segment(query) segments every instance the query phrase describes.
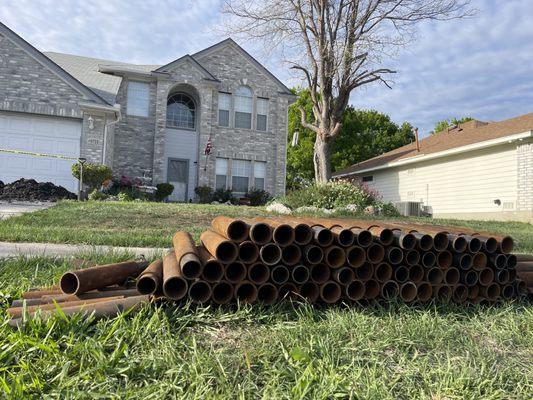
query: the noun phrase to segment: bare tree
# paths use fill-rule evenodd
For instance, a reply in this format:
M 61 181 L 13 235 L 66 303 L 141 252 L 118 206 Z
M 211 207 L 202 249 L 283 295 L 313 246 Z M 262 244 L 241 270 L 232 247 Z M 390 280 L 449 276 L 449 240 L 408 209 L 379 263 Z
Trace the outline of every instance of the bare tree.
M 317 182 L 327 182 L 331 176 L 330 158 L 332 145 L 340 130 L 343 114 L 348 104 L 351 92 L 355 89 L 373 82 L 380 82 L 390 87 L 387 77 L 396 72 L 383 66 L 386 59 L 390 59 L 395 50 L 411 41 L 414 37 L 416 25 L 424 20 L 450 20 L 470 15 L 469 0 L 251 0 L 225 0 L 223 11 L 230 16 L 230 26 L 231 32 L 264 41 L 268 48 L 282 47 L 284 56 L 294 70 L 299 72 L 310 91 L 313 107 L 313 122 L 307 122 L 306 113 L 301 109 L 301 122 L 303 126 L 315 132 L 314 159 L 315 178 Z

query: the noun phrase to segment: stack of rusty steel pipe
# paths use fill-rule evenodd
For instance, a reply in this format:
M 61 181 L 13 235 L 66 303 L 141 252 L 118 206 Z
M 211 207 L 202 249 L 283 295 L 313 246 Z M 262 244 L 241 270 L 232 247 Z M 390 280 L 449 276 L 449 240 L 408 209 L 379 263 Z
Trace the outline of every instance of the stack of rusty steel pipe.
M 312 303 L 367 302 L 400 300 L 409 303 L 423 303 L 433 300 L 463 304 L 472 303 L 493 303 L 501 299 L 510 299 L 526 294 L 533 281 L 533 257 L 512 255 L 513 238 L 478 232 L 464 228 L 365 220 L 283 217 L 240 219 L 218 216 L 212 222 L 211 227 L 200 235 L 201 244 L 197 246 L 189 233 L 180 231 L 174 235 L 171 250 L 162 258 L 149 263 L 132 261 L 66 272 L 61 278 L 59 286 L 47 291 L 25 293 L 25 306 L 20 301 L 8 310 L 17 324 L 25 310 L 31 313 L 51 314 L 59 307 L 71 314 L 81 311 L 91 312 L 98 316 L 111 315 L 154 299 L 189 300 L 194 303 L 230 304 L 234 302 L 272 304 L 283 299 L 300 299 Z M 123 284 L 135 277 L 135 288 L 128 288 Z

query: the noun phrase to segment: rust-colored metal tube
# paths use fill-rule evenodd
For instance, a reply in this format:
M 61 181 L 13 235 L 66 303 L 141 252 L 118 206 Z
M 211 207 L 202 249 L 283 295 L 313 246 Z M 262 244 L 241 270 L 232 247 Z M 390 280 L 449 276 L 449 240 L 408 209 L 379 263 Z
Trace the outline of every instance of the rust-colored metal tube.
M 300 262 L 302 257 L 302 252 L 299 246 L 295 244 L 291 244 L 282 248 L 281 259 L 284 264 L 287 265 L 291 266 L 296 264 Z
M 361 300 L 364 297 L 365 293 L 365 287 L 364 283 L 360 281 L 354 280 L 347 285 L 344 290 L 345 290 L 345 294 L 350 300 L 355 301 Z
M 528 293 L 528 286 L 524 280 L 518 279 L 516 280 L 515 281 L 515 288 L 517 295 L 522 296 Z
M 478 271 L 486 267 L 487 265 L 487 258 L 485 254 L 486 253 L 479 252 L 472 255 L 472 267 L 473 269 Z
M 311 266 L 311 271 L 310 269 L 311 276 L 311 280 L 317 284 L 322 284 L 326 282 L 330 279 L 330 273 L 331 275 L 330 269 L 327 265 L 323 264 L 316 264 Z
M 267 265 L 270 266 L 278 264 L 281 260 L 282 254 L 280 246 L 276 244 L 272 243 L 268 243 L 260 248 L 259 256 L 262 262 Z
M 533 271 L 518 271 L 517 269 L 517 275 L 519 279 L 525 282 L 528 287 L 531 286 L 533 286 Z
M 280 220 L 289 225 L 293 228 L 294 232 L 294 243 L 301 246 L 304 246 L 310 243 L 313 239 L 313 233 L 309 224 L 305 222 L 301 219 L 293 218 L 284 218 Z
M 515 258 L 516 257 L 518 262 L 520 263 L 527 262 L 533 262 L 533 254 L 525 254 L 521 253 L 523 254 L 515 254 Z
M 339 225 L 333 225 L 330 229 L 334 236 L 336 242 L 339 246 L 346 247 L 352 246 L 355 240 L 355 236 L 351 229 L 345 228 Z
M 381 287 L 381 297 L 385 299 L 386 300 L 391 300 L 397 297 L 399 292 L 399 287 L 398 283 L 392 280 L 385 282 Z
M 238 244 L 238 257 L 240 261 L 246 264 L 250 264 L 256 262 L 259 256 L 259 250 L 257 246 L 254 242 L 250 241 L 244 241 Z
M 437 256 L 433 252 L 429 251 L 423 253 L 421 259 L 421 263 L 424 267 L 429 268 L 435 265 L 435 264 L 437 260 Z
M 405 251 L 404 258 L 405 261 L 407 265 L 412 266 L 417 265 L 420 261 L 421 256 L 419 251 L 417 250 L 407 250 L 409 251 Z
M 463 271 L 461 274 L 461 282 L 466 285 L 468 286 L 472 286 L 478 283 L 478 272 L 475 270 L 471 270 L 467 271 Z
M 404 232 L 401 230 L 397 229 L 393 229 L 393 231 L 394 243 L 404 250 L 411 250 L 415 247 L 417 242 L 415 237 L 413 234 Z
M 500 285 L 496 283 L 492 283 L 488 285 L 480 287 L 480 296 L 481 296 L 488 300 L 493 301 L 497 299 L 500 295 L 501 289 L 500 290 Z
M 453 295 L 453 291 L 451 287 L 446 285 L 439 285 L 434 289 L 434 294 L 435 298 L 443 302 L 448 302 L 451 300 Z
M 273 229 L 272 238 L 274 242 L 280 246 L 286 246 L 294 242 L 295 237 L 295 233 L 294 229 L 290 223 L 288 219 L 278 219 L 280 220 L 258 217 L 253 220 L 264 222 L 270 225 Z
M 479 271 L 478 280 L 479 280 L 479 284 L 483 286 L 487 286 L 488 285 L 494 281 L 494 273 L 491 268 L 484 268 L 483 270 Z
M 314 240 L 318 245 L 322 247 L 326 247 L 331 246 L 334 240 L 334 236 L 331 230 L 319 225 L 313 225 L 315 226 L 311 226 L 312 231 Z
M 500 284 L 505 284 L 509 283 L 510 280 L 509 275 L 509 271 L 504 269 L 500 270 L 497 270 L 495 276 L 495 281 Z
M 331 304 L 337 302 L 341 297 L 342 293 L 341 288 L 336 282 L 332 281 L 328 281 L 320 286 L 320 299 L 326 303 Z
M 238 219 L 222 216 L 218 216 L 212 220 L 211 224 L 214 231 L 225 238 L 236 242 L 240 242 L 246 240 L 249 234 L 249 225 L 245 221 Z
M 505 284 L 501 289 L 501 296 L 505 299 L 512 299 L 514 296 L 515 298 L 515 290 L 512 284 Z
M 457 253 L 453 255 L 453 265 L 463 270 L 467 270 L 471 268 L 472 268 L 473 263 L 473 259 L 471 255 L 467 253 Z
M 260 221 L 251 220 L 243 219 L 249 226 L 249 236 L 250 240 L 256 244 L 256 245 L 261 246 L 268 243 L 272 240 L 272 227 L 268 223 Z
M 278 285 L 282 285 L 288 281 L 290 277 L 290 273 L 287 267 L 283 265 L 278 265 L 271 269 L 271 278 L 272 282 Z
M 414 265 L 409 268 L 409 280 L 417 284 L 423 280 L 424 276 L 424 272 L 425 272 L 423 267 L 419 265 Z
M 369 280 L 365 282 L 364 281 L 365 291 L 364 297 L 370 300 L 374 299 L 379 295 L 380 291 L 380 285 L 377 281 L 373 280 Z
M 323 250 L 319 246 L 313 245 L 308 245 L 304 247 L 303 254 L 304 260 L 308 263 L 312 265 L 314 264 L 318 264 L 322 262 L 324 254 L 323 255 Z
M 469 286 L 468 289 L 468 299 L 471 300 L 478 298 L 479 294 L 479 286 L 477 285 L 473 285 L 475 286 Z
M 516 270 L 522 272 L 533 271 L 533 262 L 525 261 L 520 261 L 517 265 Z
M 281 299 L 285 299 L 296 300 L 301 297 L 300 296 L 299 289 L 294 283 L 290 282 L 287 282 L 280 286 L 279 291 L 279 298 Z
M 65 272 L 60 280 L 60 286 L 63 293 L 69 295 L 78 295 L 93 290 L 116 284 L 122 284 L 128 277 L 136 277 L 147 267 L 148 262 L 127 261 L 119 263 L 91 267 L 86 269 Z
M 331 246 L 324 249 L 324 259 L 327 265 L 333 268 L 338 268 L 345 264 L 346 259 L 346 255 L 344 250 L 340 247 L 336 246 Z
M 444 277 L 443 271 L 439 268 L 435 267 L 426 271 L 426 273 L 425 280 L 434 286 L 440 284 L 442 281 Z
M 360 246 L 364 248 L 368 247 L 373 241 L 373 236 L 371 232 L 365 229 L 355 228 L 351 228 L 352 233 L 355 235 L 355 243 Z
M 506 267 L 507 261 L 507 257 L 503 254 L 491 254 L 489 257 L 490 264 L 498 269 L 502 269 Z
M 375 243 L 366 248 L 366 252 L 367 260 L 372 263 L 375 264 L 379 263 L 383 261 L 385 257 L 385 250 L 383 246 L 379 244 Z
M 509 280 L 510 282 L 514 282 L 517 278 L 517 273 L 516 269 L 510 269 L 508 270 L 509 274 Z
M 455 302 L 460 303 L 460 304 L 465 302 L 468 298 L 468 289 L 465 285 L 459 284 L 453 287 L 452 297 Z
M 459 283 L 460 278 L 460 274 L 459 269 L 452 267 L 444 271 L 444 283 L 450 286 L 453 286 Z
M 236 260 L 238 255 L 238 250 L 237 245 L 233 242 L 227 239 L 223 236 L 215 232 L 210 230 L 206 230 L 200 235 L 200 239 L 203 245 L 208 251 L 211 254 L 218 260 L 223 263 L 230 263 Z
M 175 300 L 179 300 L 187 295 L 188 288 L 188 284 L 182 274 L 182 271 L 175 256 L 174 251 L 170 251 L 163 257 L 163 292 L 166 297 Z
M 246 266 L 242 262 L 236 261 L 226 265 L 225 270 L 225 279 L 229 282 L 234 284 L 242 281 L 246 278 L 247 272 Z
M 434 244 L 434 240 L 432 236 L 429 234 L 422 233 L 418 232 L 409 232 L 415 237 L 417 242 L 417 246 L 421 251 L 425 252 L 429 251 L 433 248 Z
M 506 265 L 508 269 L 515 269 L 518 264 L 518 260 L 515 254 L 508 254 L 507 257 L 507 261 Z
M 346 262 L 351 266 L 354 268 L 357 268 L 361 266 L 365 261 L 367 256 L 366 251 L 362 248 L 358 246 L 353 246 L 349 248 L 348 247 L 345 251 L 346 255 Z
M 262 303 L 266 305 L 270 305 L 277 301 L 278 297 L 278 290 L 273 284 L 269 283 L 265 283 L 258 287 L 257 300 Z
M 417 300 L 421 302 L 425 302 L 429 300 L 431 297 L 433 292 L 431 284 L 427 282 L 421 282 L 417 287 Z
M 187 279 L 194 279 L 199 277 L 202 272 L 202 265 L 200 261 L 194 241 L 188 232 L 178 231 L 173 237 L 173 246 L 175 255 L 183 275 Z
M 380 243 L 385 246 L 391 245 L 392 244 L 394 240 L 394 236 L 392 230 L 388 228 L 381 227 L 376 225 L 372 225 L 368 226 L 367 230 L 371 232 L 373 236 L 377 238 Z
M 379 282 L 382 283 L 391 279 L 393 274 L 393 271 L 391 266 L 387 263 L 379 263 L 375 268 L 374 274 L 374 278 Z
M 102 302 L 124 298 L 123 296 L 114 296 L 103 298 L 91 299 L 72 301 L 66 302 L 41 304 L 32 306 L 26 306 L 12 307 L 7 309 L 6 312 L 13 318 L 18 318 L 22 316 L 26 308 L 27 314 L 32 314 L 39 310 L 54 310 L 58 307 L 62 308 L 66 308 L 88 304 Z
M 299 291 L 301 296 L 310 303 L 313 303 L 317 301 L 320 293 L 320 290 L 317 284 L 313 282 L 307 282 L 300 286 Z
M 467 241 L 467 248 L 470 253 L 476 253 L 480 251 L 482 247 L 482 244 L 479 238 L 473 236 L 467 235 L 462 235 Z
M 400 286 L 399 291 L 400 298 L 405 302 L 411 302 L 415 300 L 417 296 L 417 287 L 415 283 L 411 282 L 405 282 Z
M 293 282 L 298 285 L 301 285 L 308 281 L 310 277 L 310 272 L 309 268 L 303 265 L 297 265 L 292 268 L 291 275 Z
M 23 293 L 22 296 L 23 299 L 38 299 L 45 295 L 50 295 L 61 294 L 63 293 L 60 288 L 61 287 L 57 287 L 55 288 L 47 289 L 31 290 Z
M 215 258 L 202 246 L 198 246 L 197 249 L 200 260 L 202 264 L 202 273 L 201 278 L 209 283 L 213 283 L 221 281 L 224 277 L 224 267 L 220 261 Z
M 270 276 L 270 270 L 265 264 L 257 262 L 253 264 L 248 267 L 248 280 L 257 285 L 261 285 L 267 282 Z
M 154 261 L 142 272 L 137 281 L 136 286 L 140 294 L 146 295 L 150 294 L 154 294 L 162 290 L 163 272 L 163 263 L 162 259 L 158 259 Z
M 366 281 L 372 278 L 374 271 L 373 265 L 369 263 L 364 263 L 364 264 L 354 270 L 355 275 L 357 280 Z
M 234 289 L 232 285 L 226 281 L 221 281 L 214 284 L 212 290 L 212 298 L 214 303 L 219 304 L 229 304 L 233 298 L 234 293 Z
M 438 267 L 442 269 L 446 269 L 452 266 L 453 262 L 453 258 L 452 253 L 446 250 L 439 253 L 438 254 L 436 263 Z
M 467 241 L 464 236 L 461 236 L 453 234 L 448 234 L 449 244 L 449 248 L 454 251 L 460 253 L 464 252 L 467 248 L 468 244 Z
M 252 283 L 248 281 L 242 281 L 235 286 L 235 299 L 242 303 L 252 303 L 256 301 L 258 296 L 258 290 L 256 286 Z
M 47 295 L 43 296 L 39 299 L 35 299 L 21 300 L 20 306 L 24 300 L 27 306 L 34 305 L 51 303 L 56 302 L 64 302 L 91 299 L 113 297 L 118 296 L 125 297 L 136 296 L 140 295 L 136 288 L 132 289 L 125 289 L 123 288 L 121 289 L 105 291 L 92 291 L 88 292 L 78 295 L 67 295 L 63 294 L 59 295 Z M 18 305 L 17 301 L 14 301 L 12 306 Z
M 407 281 L 409 278 L 409 269 L 405 266 L 396 266 L 394 269 L 394 278 L 398 283 L 402 283 Z
M 339 268 L 332 271 L 332 278 L 337 282 L 342 285 L 347 285 L 351 283 L 351 282 L 355 280 L 355 275 L 354 271 L 350 268 L 346 267 L 341 267 L 343 268 Z
M 197 280 L 190 284 L 188 293 L 190 298 L 192 302 L 201 304 L 207 302 L 211 298 L 212 292 L 210 285 L 206 282 L 202 280 Z
M 390 264 L 395 265 L 400 264 L 403 260 L 403 256 L 404 256 L 402 251 L 399 247 L 395 247 L 391 246 L 386 249 L 386 257 L 385 257 Z

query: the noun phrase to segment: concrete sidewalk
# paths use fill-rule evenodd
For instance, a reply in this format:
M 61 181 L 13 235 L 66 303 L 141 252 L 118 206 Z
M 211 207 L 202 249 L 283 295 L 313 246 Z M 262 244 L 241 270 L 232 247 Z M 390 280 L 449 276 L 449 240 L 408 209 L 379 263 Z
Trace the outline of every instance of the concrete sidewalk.
M 22 243 L 0 242 L 0 258 L 23 256 L 35 257 L 36 256 L 59 257 L 65 257 L 77 255 L 80 253 L 92 252 L 105 253 L 110 251 L 119 252 L 129 252 L 138 256 L 143 255 L 149 259 L 155 254 L 161 254 L 168 249 L 162 248 L 124 247 L 89 245 L 58 244 L 48 243 Z
M 37 211 L 52 207 L 56 203 L 46 202 L 12 202 L 0 201 L 0 220 L 5 219 L 12 217 L 21 215 L 25 213 Z

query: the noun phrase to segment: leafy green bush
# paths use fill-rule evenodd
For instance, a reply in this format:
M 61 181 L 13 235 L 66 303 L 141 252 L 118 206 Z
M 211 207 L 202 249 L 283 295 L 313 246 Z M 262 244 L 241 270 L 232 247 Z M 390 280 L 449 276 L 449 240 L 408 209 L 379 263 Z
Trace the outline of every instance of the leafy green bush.
M 262 189 L 252 188 L 245 195 L 245 197 L 250 199 L 250 205 L 253 206 L 261 206 L 266 204 L 271 198 L 271 197 L 270 193 Z
M 221 203 L 225 203 L 225 202 L 229 201 L 232 203 L 236 203 L 236 200 L 237 201 L 233 195 L 232 191 L 229 189 L 220 189 L 222 188 L 215 190 L 213 193 L 212 199 Z
M 130 194 L 130 193 L 123 191 L 125 192 L 121 192 L 117 194 L 119 195 L 117 196 L 119 201 L 126 202 L 133 201 L 134 199 Z
M 199 186 L 195 188 L 195 193 L 198 198 L 199 203 L 205 204 L 211 202 L 213 197 L 213 190 L 211 187 L 207 186 Z
M 161 201 L 165 200 L 168 196 L 172 194 L 174 187 L 172 184 L 168 183 L 160 183 L 156 185 L 156 189 L 155 198 L 157 201 Z
M 105 200 L 110 197 L 109 196 L 109 195 L 98 190 L 99 189 L 95 189 L 88 194 L 88 199 L 94 201 L 98 201 Z
M 108 167 L 104 165 L 100 164 L 89 163 L 85 163 L 83 167 L 83 184 L 87 186 L 91 189 L 100 188 L 103 182 L 112 178 L 112 170 Z M 80 163 L 72 164 L 71 171 L 72 169 L 72 174 L 76 179 L 80 180 Z
M 381 202 L 376 205 L 379 214 L 388 217 L 396 217 L 401 215 L 396 207 L 391 203 L 381 203 Z

